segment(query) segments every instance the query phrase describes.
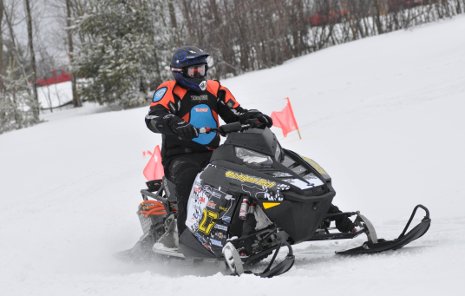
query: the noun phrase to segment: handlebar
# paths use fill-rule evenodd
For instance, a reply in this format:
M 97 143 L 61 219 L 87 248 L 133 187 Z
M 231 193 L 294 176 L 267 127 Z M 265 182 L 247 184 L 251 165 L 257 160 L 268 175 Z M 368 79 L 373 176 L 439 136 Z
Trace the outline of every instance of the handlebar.
M 217 131 L 219 129 L 217 128 L 211 128 L 207 127 L 204 127 L 200 128 L 196 128 L 196 129 L 199 135 L 200 134 L 207 134 L 213 131 Z

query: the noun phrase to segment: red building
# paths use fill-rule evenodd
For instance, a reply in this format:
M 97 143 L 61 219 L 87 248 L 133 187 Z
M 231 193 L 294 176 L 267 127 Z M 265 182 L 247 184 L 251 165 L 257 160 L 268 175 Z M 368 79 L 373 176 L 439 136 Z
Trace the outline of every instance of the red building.
M 402 10 L 424 5 L 428 5 L 447 0 L 373 0 L 377 2 L 379 11 L 375 10 L 375 6 L 373 5 L 364 11 L 351 11 L 357 8 L 358 4 L 363 4 L 362 2 L 355 2 L 358 0 L 314 0 L 313 13 L 310 15 L 309 20 L 310 25 L 315 27 L 339 23 L 352 14 L 360 16 L 361 12 L 365 16 L 374 15 L 379 13 L 382 15 L 389 13 L 394 13 Z M 365 8 L 366 8 L 366 4 L 364 4 Z
M 339 23 L 345 17 L 349 14 L 349 10 L 347 6 L 347 0 L 317 0 L 313 2 L 314 4 L 314 12 L 310 15 L 309 20 L 311 26 L 321 26 L 331 24 Z
M 39 86 L 46 86 L 63 82 L 71 81 L 72 79 L 72 74 L 62 69 L 55 69 L 51 71 L 44 77 L 36 80 L 36 85 Z

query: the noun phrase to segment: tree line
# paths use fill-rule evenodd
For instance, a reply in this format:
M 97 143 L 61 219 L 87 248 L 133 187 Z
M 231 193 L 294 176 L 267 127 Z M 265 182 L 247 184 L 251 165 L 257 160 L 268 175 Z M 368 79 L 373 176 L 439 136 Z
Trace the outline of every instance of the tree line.
M 276 66 L 287 60 L 331 46 L 451 17 L 465 12 L 465 0 L 122 0 L 41 0 L 53 7 L 65 30 L 60 31 L 61 48 L 66 54 L 66 59 L 57 59 L 41 44 L 39 16 L 31 12 L 30 0 L 0 0 L 0 100 L 0 132 L 25 127 L 39 122 L 40 109 L 35 82 L 37 78 L 51 69 L 66 66 L 73 74 L 73 106 L 80 107 L 83 101 L 93 101 L 103 104 L 116 104 L 125 108 L 142 105 L 146 102 L 146 95 L 164 80 L 171 79 L 169 67 L 172 52 L 179 46 L 194 45 L 206 49 L 213 57 L 210 67 L 210 77 L 216 79 L 231 77 L 247 72 Z M 26 21 L 27 36 L 21 39 L 15 29 L 15 23 Z M 20 5 L 23 9 L 25 18 L 17 13 Z

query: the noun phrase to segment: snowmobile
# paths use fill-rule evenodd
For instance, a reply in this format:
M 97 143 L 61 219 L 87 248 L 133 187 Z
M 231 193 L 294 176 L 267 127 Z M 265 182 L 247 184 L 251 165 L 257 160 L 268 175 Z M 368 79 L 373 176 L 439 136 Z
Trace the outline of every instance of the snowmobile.
M 132 256 L 159 254 L 183 258 L 217 260 L 223 260 L 231 274 L 251 273 L 257 263 L 271 255 L 271 259 L 262 271 L 253 273 L 262 277 L 271 277 L 285 273 L 293 266 L 295 259 L 291 246 L 305 241 L 352 239 L 360 235 L 366 235 L 367 241 L 358 247 L 336 253 L 340 255 L 352 255 L 376 253 L 400 248 L 424 235 L 428 231 L 431 221 L 429 211 L 424 205 L 416 205 L 402 233 L 394 240 L 379 239 L 372 223 L 359 212 L 349 212 L 327 213 L 336 194 L 328 173 L 313 160 L 281 147 L 276 137 L 269 128 L 256 128 L 251 124 L 235 123 L 222 125 L 217 129 L 201 128 L 197 130 L 201 133 L 218 132 L 227 137 L 224 143 L 213 152 L 210 162 L 195 179 L 188 202 L 186 229 L 179 236 L 179 242 L 173 242 L 173 246 L 180 245 L 176 251 L 153 248 L 159 240 L 176 230 L 176 187 L 167 179 L 148 181 L 146 189 L 141 190 L 142 200 L 138 212 L 143 232 L 142 237 L 128 253 Z M 340 215 L 350 217 L 356 227 L 350 232 L 344 233 L 331 226 Z M 422 209 L 426 214 L 419 223 L 408 231 L 418 209 Z M 278 257 L 278 252 L 282 249 L 287 250 L 287 255 Z

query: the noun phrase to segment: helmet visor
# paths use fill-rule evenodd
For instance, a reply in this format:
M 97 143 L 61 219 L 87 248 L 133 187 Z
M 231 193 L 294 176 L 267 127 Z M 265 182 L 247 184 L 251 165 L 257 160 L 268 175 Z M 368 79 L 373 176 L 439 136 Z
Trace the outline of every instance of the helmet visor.
M 195 65 L 187 67 L 185 71 L 185 75 L 192 78 L 198 78 L 206 76 L 207 66 L 206 64 L 202 64 L 200 65 Z

